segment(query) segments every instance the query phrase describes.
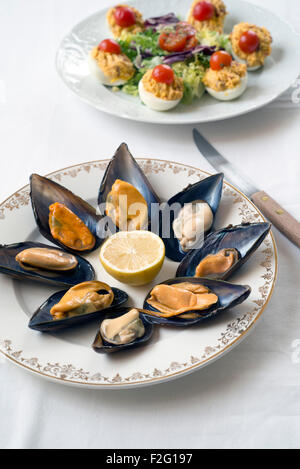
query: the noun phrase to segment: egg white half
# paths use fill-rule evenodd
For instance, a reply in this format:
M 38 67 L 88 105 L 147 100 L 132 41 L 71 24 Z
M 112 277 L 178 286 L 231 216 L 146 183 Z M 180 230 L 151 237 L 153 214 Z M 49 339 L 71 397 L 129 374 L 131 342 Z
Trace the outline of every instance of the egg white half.
M 110 78 L 106 76 L 102 70 L 99 66 L 97 60 L 93 58 L 91 54 L 89 54 L 88 59 L 88 63 L 89 69 L 91 74 L 100 81 L 103 85 L 112 86 L 120 86 L 126 83 L 126 80 L 122 79 L 111 82 Z
M 158 111 L 166 111 L 171 109 L 177 106 L 181 99 L 173 100 L 166 100 L 159 98 L 155 96 L 151 93 L 145 90 L 142 80 L 140 80 L 138 88 L 139 90 L 139 95 L 141 100 L 145 105 L 153 110 Z
M 242 95 L 245 91 L 247 87 L 248 81 L 248 76 L 247 74 L 241 79 L 241 83 L 233 89 L 229 89 L 225 91 L 217 91 L 211 88 L 207 87 L 206 88 L 207 91 L 210 95 L 216 99 L 223 101 L 228 101 L 236 99 Z
M 252 67 L 249 67 L 246 60 L 244 60 L 239 57 L 232 51 L 232 56 L 234 57 L 235 61 L 240 62 L 238 63 L 246 64 L 247 66 L 247 70 L 250 71 L 255 71 L 261 68 L 263 66 L 261 65 L 256 66 Z

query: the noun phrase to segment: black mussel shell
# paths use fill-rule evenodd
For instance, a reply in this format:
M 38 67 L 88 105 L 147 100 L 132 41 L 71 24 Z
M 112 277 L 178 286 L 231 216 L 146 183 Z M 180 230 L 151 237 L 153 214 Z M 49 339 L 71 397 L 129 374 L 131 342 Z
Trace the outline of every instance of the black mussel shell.
M 113 319 L 129 312 L 133 308 L 127 307 L 125 308 L 119 308 L 111 312 L 101 319 L 99 326 L 99 330 L 92 346 L 95 351 L 99 353 L 112 353 L 117 352 L 122 350 L 126 350 L 134 348 L 145 345 L 149 341 L 152 336 L 154 328 L 153 324 L 148 321 L 145 316 L 141 311 L 140 314 L 140 318 L 144 324 L 145 330 L 145 334 L 141 337 L 130 343 L 121 345 L 117 345 L 106 342 L 102 337 L 100 333 L 100 327 L 104 319 Z
M 210 254 L 215 254 L 221 250 L 233 248 L 237 250 L 238 254 L 238 260 L 230 270 L 219 277 L 219 279 L 225 280 L 247 260 L 256 250 L 261 244 L 270 231 L 271 224 L 263 222 L 261 223 L 247 223 L 236 226 L 232 226 L 210 233 L 205 239 L 203 245 L 200 249 L 191 250 L 184 258 L 178 268 L 176 274 L 177 277 L 194 277 L 196 269 L 201 260 Z
M 170 226 L 170 236 L 163 235 L 166 227 L 163 227 L 164 211 L 176 203 L 183 208 L 184 204 L 190 203 L 196 200 L 203 200 L 209 205 L 215 218 L 215 216 L 218 210 L 222 194 L 223 180 L 224 176 L 222 172 L 208 177 L 194 184 L 189 186 L 179 193 L 173 196 L 167 203 L 165 209 L 162 208 L 160 224 L 160 234 L 165 244 L 166 252 L 166 256 L 173 261 L 180 262 L 186 256 L 187 252 L 182 250 L 179 240 L 175 236 L 173 229 L 173 221 L 178 215 L 180 208 L 178 210 L 176 214 L 171 210 L 169 220 L 167 216 L 165 218 Z
M 146 201 L 148 206 L 148 223 L 150 228 L 151 214 L 151 204 L 160 204 L 160 200 L 150 183 L 138 164 L 129 151 L 127 144 L 122 143 L 117 150 L 114 156 L 111 160 L 106 170 L 101 183 L 98 196 L 98 204 L 100 208 L 100 212 L 105 216 L 105 206 L 108 195 L 111 190 L 112 186 L 117 179 L 119 179 L 129 183 L 135 187 L 142 195 Z M 112 222 L 114 229 L 116 228 Z
M 48 272 L 42 269 L 35 271 L 23 269 L 15 259 L 16 255 L 26 249 L 38 247 L 43 248 L 55 249 L 59 251 L 63 251 L 61 249 L 40 243 L 32 242 L 23 242 L 9 245 L 0 245 L 0 272 L 20 280 L 30 280 L 57 286 L 66 287 L 71 287 L 86 281 L 94 280 L 95 274 L 93 267 L 88 261 L 77 255 L 75 256 L 78 262 L 78 264 L 76 268 L 68 272 Z
M 251 292 L 251 288 L 246 285 L 238 285 L 218 280 L 213 280 L 204 278 L 186 277 L 182 277 L 180 278 L 171 279 L 160 283 L 168 285 L 185 282 L 204 285 L 213 293 L 217 295 L 219 300 L 218 303 L 207 310 L 201 312 L 201 317 L 192 319 L 186 319 L 177 317 L 171 318 L 163 318 L 150 315 L 147 315 L 145 311 L 146 316 L 149 321 L 155 324 L 178 326 L 190 326 L 215 317 L 225 310 L 230 309 L 242 303 L 247 299 Z M 144 310 L 157 311 L 157 310 L 147 303 L 147 299 L 150 297 L 151 289 L 144 302 Z
M 38 309 L 34 314 L 30 320 L 28 326 L 32 329 L 43 332 L 54 332 L 63 329 L 81 324 L 100 317 L 104 314 L 119 307 L 128 300 L 128 296 L 126 292 L 116 288 L 112 288 L 114 295 L 114 300 L 110 307 L 102 310 L 87 314 L 80 315 L 58 320 L 54 320 L 50 312 L 51 308 L 58 303 L 67 291 L 67 290 L 58 292 L 49 297 Z
M 85 254 L 89 252 L 93 251 L 99 247 L 103 240 L 99 234 L 99 223 L 102 217 L 97 215 L 96 211 L 92 206 L 82 199 L 74 194 L 69 190 L 55 182 L 47 178 L 34 174 L 30 178 L 30 193 L 32 206 L 36 222 L 41 233 L 45 238 L 64 249 L 73 253 Z M 95 245 L 92 249 L 83 251 L 77 251 L 67 247 L 52 237 L 49 225 L 49 206 L 56 202 L 62 203 L 81 219 L 95 237 L 96 241 Z

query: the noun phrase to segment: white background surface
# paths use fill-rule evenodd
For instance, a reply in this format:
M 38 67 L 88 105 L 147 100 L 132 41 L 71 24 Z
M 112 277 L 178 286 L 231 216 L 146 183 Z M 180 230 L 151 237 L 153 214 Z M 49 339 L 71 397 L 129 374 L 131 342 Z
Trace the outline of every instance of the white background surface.
M 279 274 L 274 294 L 257 327 L 244 342 L 223 358 L 203 370 L 173 382 L 138 390 L 110 391 L 82 390 L 51 383 L 25 372 L 0 357 L 0 447 L 7 448 L 271 448 L 300 448 L 300 251 L 274 229 L 279 252 Z M 194 147 L 191 136 L 192 126 L 157 126 L 125 121 L 100 113 L 81 102 L 60 82 L 54 67 L 55 53 L 61 39 L 75 23 L 98 9 L 116 3 L 112 1 L 80 0 L 5 0 L 0 3 L 0 39 L 1 49 L 0 82 L 0 152 L 1 158 L 0 197 L 1 201 L 26 184 L 32 171 L 43 174 L 77 163 L 110 157 L 121 141 L 126 141 L 135 156 L 167 159 L 211 170 Z M 261 189 L 265 190 L 300 220 L 300 168 L 299 145 L 300 108 L 287 99 L 248 115 L 227 121 L 199 126 L 199 130 L 229 159 L 239 165 Z M 298 0 L 257 0 L 260 6 L 265 6 L 294 25 L 300 33 L 300 5 Z

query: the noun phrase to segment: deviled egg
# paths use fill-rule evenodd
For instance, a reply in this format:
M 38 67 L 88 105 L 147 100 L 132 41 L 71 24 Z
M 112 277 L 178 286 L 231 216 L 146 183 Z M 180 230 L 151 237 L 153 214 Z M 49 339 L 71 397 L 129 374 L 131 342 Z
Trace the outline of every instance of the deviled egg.
M 222 0 L 215 0 L 205 1 L 195 0 L 192 4 L 188 16 L 187 21 L 198 31 L 205 29 L 207 29 L 221 33 L 223 32 L 224 21 L 227 14 L 226 7 Z
M 126 83 L 134 75 L 135 71 L 133 64 L 127 56 L 122 53 L 120 45 L 115 41 L 111 39 L 105 39 L 97 46 L 92 49 L 88 57 L 88 62 L 90 73 L 94 76 L 103 84 L 109 86 L 120 86 Z
M 144 23 L 143 18 L 141 13 L 132 6 L 124 5 L 118 5 L 108 10 L 106 18 L 107 18 L 107 23 L 115 38 L 120 38 L 124 34 L 130 33 L 131 34 L 136 34 L 142 32 L 144 29 Z
M 171 109 L 178 105 L 183 96 L 184 88 L 183 82 L 181 78 L 177 77 L 171 67 L 167 65 L 157 65 L 154 69 L 148 70 L 139 83 L 139 95 L 142 102 L 151 109 L 158 111 L 166 111 Z
M 247 23 L 240 23 L 235 25 L 231 34 L 231 38 L 233 57 L 238 61 L 247 65 L 249 71 L 254 71 L 264 65 L 265 60 L 271 53 L 271 48 L 272 38 L 270 33 L 266 28 Z
M 246 90 L 248 81 L 247 66 L 238 62 L 232 60 L 232 58 L 230 54 L 224 51 L 218 51 L 211 56 L 210 63 L 210 68 L 206 71 L 203 82 L 206 87 L 206 91 L 215 98 L 222 101 L 228 101 L 233 100 L 241 96 L 244 92 Z

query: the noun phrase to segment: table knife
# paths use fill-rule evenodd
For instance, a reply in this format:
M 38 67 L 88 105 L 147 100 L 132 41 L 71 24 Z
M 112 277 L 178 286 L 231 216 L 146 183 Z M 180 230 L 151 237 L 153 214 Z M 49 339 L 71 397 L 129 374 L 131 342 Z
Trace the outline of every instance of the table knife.
M 240 170 L 224 158 L 198 131 L 197 129 L 193 129 L 193 137 L 196 145 L 200 152 L 215 169 L 220 172 L 223 172 L 226 180 L 238 188 L 247 196 L 252 200 L 259 209 L 269 220 L 277 228 L 291 241 L 300 248 L 300 223 L 264 191 L 257 189 L 245 176 L 241 174 Z

